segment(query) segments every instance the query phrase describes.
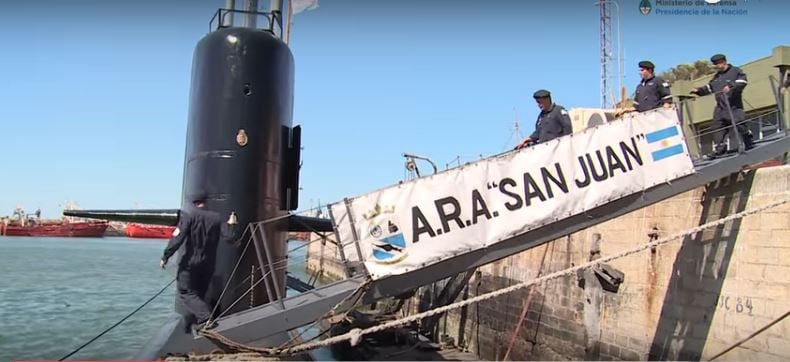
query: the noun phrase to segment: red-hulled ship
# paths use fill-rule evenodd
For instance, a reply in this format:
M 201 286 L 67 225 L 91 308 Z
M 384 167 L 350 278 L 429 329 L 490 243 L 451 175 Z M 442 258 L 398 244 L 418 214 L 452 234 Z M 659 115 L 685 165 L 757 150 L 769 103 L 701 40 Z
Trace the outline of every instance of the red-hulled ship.
M 108 225 L 108 221 L 74 221 L 67 218 L 60 220 L 44 220 L 40 219 L 40 210 L 35 213 L 35 218 L 26 215 L 21 208 L 17 208 L 14 213 L 14 218 L 3 218 L 0 222 L 0 236 L 21 236 L 44 237 L 103 237 Z
M 168 226 L 151 225 L 143 224 L 129 223 L 125 228 L 125 233 L 127 237 L 138 238 L 145 238 L 168 239 L 171 237 L 176 227 Z
M 79 222 L 51 222 L 40 222 L 30 223 L 23 225 L 14 223 L 4 224 L 0 224 L 0 235 L 9 236 L 62 237 L 103 237 L 109 223 L 103 221 Z

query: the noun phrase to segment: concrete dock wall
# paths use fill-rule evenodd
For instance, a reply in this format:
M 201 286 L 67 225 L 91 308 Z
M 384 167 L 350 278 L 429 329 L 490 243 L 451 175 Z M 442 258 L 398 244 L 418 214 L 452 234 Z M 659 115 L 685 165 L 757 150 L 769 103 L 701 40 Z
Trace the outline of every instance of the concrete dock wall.
M 598 321 L 600 330 L 585 328 L 584 318 L 586 298 L 575 276 L 557 279 L 533 288 L 531 299 L 527 289 L 484 302 L 450 314 L 441 332 L 463 342 L 483 359 L 503 359 L 524 304 L 530 298 L 525 320 L 518 333 L 509 359 L 564 359 L 689 360 L 708 359 L 790 310 L 790 203 L 779 207 L 741 219 L 687 238 L 611 262 L 612 266 L 625 273 L 625 280 L 617 293 L 604 292 Z M 735 213 L 790 197 L 790 167 L 782 166 L 733 175 L 705 188 L 700 188 L 481 268 L 478 279 L 470 281 L 468 296 L 484 293 L 556 271 L 587 262 L 593 233 L 601 234 L 601 251 L 603 256 L 615 254 L 649 241 L 651 236 L 664 237 Z M 790 360 L 790 320 L 784 320 L 719 359 L 724 360 Z M 587 336 L 601 333 L 591 349 Z

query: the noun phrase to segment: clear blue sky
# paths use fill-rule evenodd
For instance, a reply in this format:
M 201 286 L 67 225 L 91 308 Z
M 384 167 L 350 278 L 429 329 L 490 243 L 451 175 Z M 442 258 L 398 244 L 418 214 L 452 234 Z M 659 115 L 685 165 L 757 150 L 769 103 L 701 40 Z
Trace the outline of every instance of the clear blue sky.
M 557 103 L 567 108 L 599 106 L 599 52 L 598 9 L 591 0 L 545 1 L 361 1 L 321 0 L 319 8 L 295 16 L 291 44 L 296 63 L 294 121 L 303 125 L 302 206 L 353 196 L 399 181 L 404 175 L 402 152 L 406 151 L 430 157 L 442 167 L 458 155 L 464 162 L 512 148 L 512 124 L 516 110 L 524 133 L 531 131 L 538 111 L 530 94 L 540 87 L 551 90 Z M 9 215 L 18 204 L 30 211 L 40 207 L 45 216 L 57 217 L 65 199 L 76 201 L 82 208 L 177 208 L 180 203 L 190 72 L 194 45 L 208 31 L 208 20 L 224 1 L 169 1 L 73 0 L 5 1 L 0 2 L 3 20 L 0 95 L 0 215 Z M 722 51 L 736 65 L 769 55 L 774 46 L 790 44 L 790 36 L 784 27 L 790 13 L 790 2 L 778 0 L 737 0 L 737 8 L 749 12 L 740 16 L 684 16 L 656 14 L 657 4 L 647 17 L 638 12 L 639 0 L 621 0 L 625 82 L 631 94 L 637 81 L 637 61 L 651 58 L 659 72 L 679 63 L 688 63 Z

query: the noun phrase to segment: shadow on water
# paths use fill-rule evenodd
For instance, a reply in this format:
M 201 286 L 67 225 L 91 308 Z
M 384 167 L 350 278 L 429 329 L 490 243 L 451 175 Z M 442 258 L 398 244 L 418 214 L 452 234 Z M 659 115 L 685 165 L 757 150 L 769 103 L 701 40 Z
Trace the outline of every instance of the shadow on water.
M 709 333 L 713 317 L 729 267 L 742 219 L 737 219 L 720 226 L 692 235 L 687 236 L 677 254 L 654 338 L 649 355 L 649 360 L 700 360 Z M 707 223 L 745 210 L 754 178 L 754 170 L 746 174 L 735 174 L 708 185 L 703 200 L 703 209 L 698 225 Z

